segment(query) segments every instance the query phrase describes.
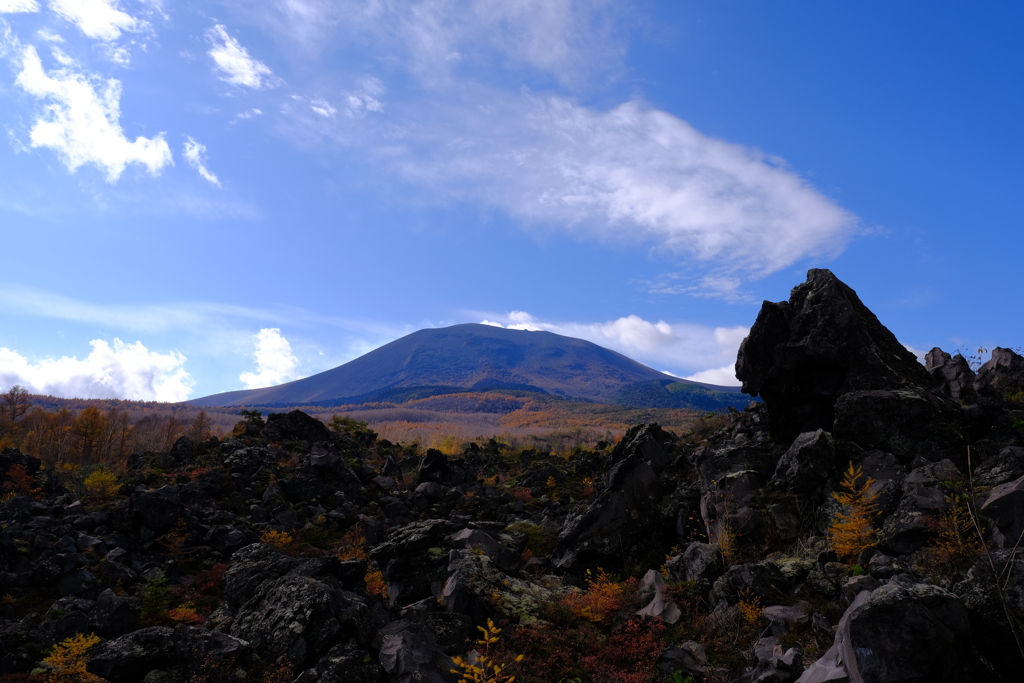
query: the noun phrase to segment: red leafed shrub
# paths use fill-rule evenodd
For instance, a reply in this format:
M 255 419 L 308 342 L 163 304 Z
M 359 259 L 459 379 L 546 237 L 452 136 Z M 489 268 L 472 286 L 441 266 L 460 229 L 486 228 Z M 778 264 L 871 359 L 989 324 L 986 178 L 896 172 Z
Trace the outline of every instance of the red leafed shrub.
M 661 638 L 666 627 L 659 621 L 634 619 L 628 622 L 619 630 L 611 635 L 597 651 L 582 657 L 581 662 L 584 671 L 596 680 L 626 683 L 649 683 L 654 681 L 657 673 L 655 663 L 665 645 Z

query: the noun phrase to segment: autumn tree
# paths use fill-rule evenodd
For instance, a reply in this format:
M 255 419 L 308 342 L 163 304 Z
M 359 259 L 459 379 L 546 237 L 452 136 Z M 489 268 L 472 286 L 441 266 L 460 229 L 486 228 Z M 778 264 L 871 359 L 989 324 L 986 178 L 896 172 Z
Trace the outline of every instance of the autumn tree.
M 19 385 L 15 385 L 6 392 L 0 396 L 0 439 L 9 435 L 16 438 L 19 426 L 18 421 L 31 407 L 30 395 L 28 391 Z
M 869 477 L 860 482 L 864 475 L 862 467 L 854 467 L 851 461 L 840 484 L 844 491 L 833 492 L 832 496 L 842 507 L 834 516 L 828 532 L 831 548 L 841 557 L 856 559 L 866 549 L 876 544 L 873 522 L 879 513 L 875 500 L 878 495 L 870 490 L 874 480 Z
M 211 427 L 211 423 L 208 414 L 202 409 L 195 417 L 185 434 L 189 440 L 194 443 L 199 443 L 209 438 Z
M 73 453 L 79 463 L 86 464 L 94 462 L 101 453 L 108 427 L 105 415 L 96 406 L 89 406 L 80 412 L 73 421 L 72 432 L 75 438 L 73 445 Z

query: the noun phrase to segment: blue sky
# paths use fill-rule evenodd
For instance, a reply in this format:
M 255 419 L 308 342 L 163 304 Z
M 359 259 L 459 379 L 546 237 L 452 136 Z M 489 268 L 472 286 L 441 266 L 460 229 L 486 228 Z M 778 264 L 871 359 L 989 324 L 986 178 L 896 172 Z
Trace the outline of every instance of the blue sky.
M 0 389 L 14 383 L 55 395 L 174 400 L 289 380 L 326 370 L 420 327 L 486 321 L 583 337 L 680 376 L 730 384 L 735 352 L 763 299 L 783 300 L 809 267 L 828 267 L 854 288 L 903 343 L 917 350 L 1024 345 L 1019 289 L 1024 213 L 1022 107 L 1024 6 L 1017 3 L 874 3 L 509 0 L 278 1 L 185 3 L 168 0 L 0 0 L 0 112 L 6 136 L 0 143 Z

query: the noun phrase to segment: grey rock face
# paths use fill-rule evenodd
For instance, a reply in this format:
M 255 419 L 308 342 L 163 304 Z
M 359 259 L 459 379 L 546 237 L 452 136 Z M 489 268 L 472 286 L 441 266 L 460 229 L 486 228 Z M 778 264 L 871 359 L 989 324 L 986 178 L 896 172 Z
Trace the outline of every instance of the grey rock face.
M 644 576 L 640 585 L 640 602 L 642 607 L 636 614 L 642 617 L 658 618 L 668 624 L 676 624 L 682 615 L 682 613 L 678 605 L 667 597 L 665 593 L 665 582 L 659 571 L 651 569 Z
M 743 391 L 751 395 L 760 395 L 768 406 L 772 436 L 781 443 L 791 443 L 799 433 L 831 428 L 835 418 L 835 402 L 840 395 L 851 391 L 900 389 L 909 386 L 930 386 L 933 380 L 914 357 L 857 297 L 856 293 L 827 270 L 811 269 L 805 282 L 792 290 L 789 301 L 775 303 L 765 302 L 749 334 L 740 347 L 736 365 L 737 377 L 743 382 Z

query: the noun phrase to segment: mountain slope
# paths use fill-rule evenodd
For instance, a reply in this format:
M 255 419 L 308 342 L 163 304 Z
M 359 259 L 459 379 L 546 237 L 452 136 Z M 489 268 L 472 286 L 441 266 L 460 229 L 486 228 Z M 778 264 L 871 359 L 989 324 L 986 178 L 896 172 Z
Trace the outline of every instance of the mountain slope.
M 615 404 L 620 392 L 628 386 L 646 382 L 679 383 L 679 379 L 654 370 L 623 355 L 586 341 L 550 333 L 512 330 L 481 324 L 463 324 L 444 328 L 424 329 L 403 337 L 336 368 L 279 386 L 222 393 L 188 401 L 194 405 L 230 406 L 279 404 L 295 405 L 337 402 L 346 399 L 365 401 L 404 389 L 532 389 L 558 396 Z M 739 389 L 692 384 L 714 390 L 734 392 Z

